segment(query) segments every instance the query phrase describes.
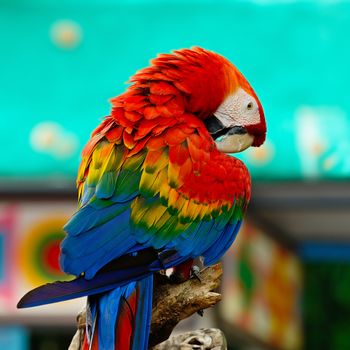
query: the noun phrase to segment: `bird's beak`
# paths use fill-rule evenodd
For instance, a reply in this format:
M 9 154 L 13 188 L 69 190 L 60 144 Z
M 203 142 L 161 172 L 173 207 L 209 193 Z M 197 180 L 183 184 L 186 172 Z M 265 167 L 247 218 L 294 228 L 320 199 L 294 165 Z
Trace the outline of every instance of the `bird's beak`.
M 226 153 L 237 153 L 242 151 L 246 149 L 252 145 L 254 141 L 254 136 L 250 135 L 244 128 L 240 127 L 235 127 L 230 129 L 227 134 L 223 135 L 222 137 L 215 141 L 216 144 L 219 151 Z M 239 128 L 238 132 L 236 132 L 236 128 Z
M 237 153 L 242 151 L 246 149 L 251 146 L 254 142 L 254 136 L 248 133 L 244 127 L 240 126 L 235 126 L 228 128 L 223 125 L 215 116 L 211 116 L 204 121 L 208 131 L 214 139 L 218 150 L 225 153 Z

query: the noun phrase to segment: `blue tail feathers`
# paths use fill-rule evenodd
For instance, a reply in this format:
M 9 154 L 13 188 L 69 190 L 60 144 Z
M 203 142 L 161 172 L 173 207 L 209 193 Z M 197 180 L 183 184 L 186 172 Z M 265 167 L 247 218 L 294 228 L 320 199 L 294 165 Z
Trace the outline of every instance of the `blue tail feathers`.
M 86 318 L 91 320 L 91 324 L 87 324 L 87 335 L 90 343 L 94 337 L 98 337 L 98 350 L 109 350 L 113 349 L 124 350 L 144 350 L 148 349 L 148 340 L 150 329 L 152 310 L 153 280 L 153 275 L 150 275 L 140 280 L 134 281 L 101 294 L 88 297 L 88 309 L 91 313 L 91 316 Z

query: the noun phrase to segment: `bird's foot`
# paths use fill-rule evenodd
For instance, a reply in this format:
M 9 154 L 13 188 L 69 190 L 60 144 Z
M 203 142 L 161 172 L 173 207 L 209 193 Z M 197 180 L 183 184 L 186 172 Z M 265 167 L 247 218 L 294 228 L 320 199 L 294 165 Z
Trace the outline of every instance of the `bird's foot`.
M 190 277 L 193 278 L 197 279 L 200 283 L 201 281 L 200 274 L 200 270 L 199 266 L 195 265 L 194 264 L 191 268 L 190 273 Z
M 197 314 L 202 317 L 204 316 L 204 311 L 205 310 L 201 309 L 197 311 Z
M 175 266 L 174 265 L 173 271 L 170 277 L 171 281 L 174 283 L 180 283 L 184 282 L 190 278 L 191 278 L 191 271 L 193 263 L 193 259 L 189 259 L 179 265 Z

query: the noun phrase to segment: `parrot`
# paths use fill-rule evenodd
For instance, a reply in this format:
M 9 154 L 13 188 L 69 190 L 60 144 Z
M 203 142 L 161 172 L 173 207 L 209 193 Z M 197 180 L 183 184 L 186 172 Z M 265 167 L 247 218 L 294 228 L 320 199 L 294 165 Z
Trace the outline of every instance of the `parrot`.
M 18 304 L 18 308 L 35 306 L 79 297 L 87 295 L 87 322 L 83 349 L 147 350 L 152 312 L 153 278 L 155 273 L 170 268 L 185 279 L 190 277 L 193 260 L 200 257 L 206 266 L 216 263 L 234 242 L 251 196 L 251 181 L 249 173 L 243 162 L 232 155 L 251 147 L 259 147 L 264 143 L 266 135 L 266 123 L 262 105 L 251 86 L 239 70 L 226 58 L 212 51 L 196 47 L 159 55 L 151 61 L 149 66 L 138 71 L 130 79 L 130 83 L 125 92 L 110 100 L 112 106 L 111 111 L 94 131 L 83 151 L 77 178 L 78 208 L 64 228 L 66 235 L 61 244 L 60 264 L 63 271 L 77 277 L 72 281 L 51 283 L 37 288 L 26 294 Z

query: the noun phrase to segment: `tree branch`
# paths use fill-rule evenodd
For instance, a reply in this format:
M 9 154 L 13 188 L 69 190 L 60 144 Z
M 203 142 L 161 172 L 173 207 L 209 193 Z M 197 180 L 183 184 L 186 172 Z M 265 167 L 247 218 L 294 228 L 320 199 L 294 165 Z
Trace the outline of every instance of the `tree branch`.
M 156 284 L 153 296 L 153 304 L 151 328 L 149 343 L 151 347 L 167 339 L 176 325 L 182 320 L 190 316 L 198 311 L 203 310 L 214 305 L 221 300 L 221 295 L 212 291 L 217 289 L 220 284 L 222 272 L 221 263 L 201 270 L 200 276 L 201 282 L 194 277 L 180 284 L 173 284 L 169 283 L 163 284 Z

